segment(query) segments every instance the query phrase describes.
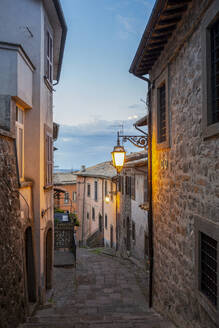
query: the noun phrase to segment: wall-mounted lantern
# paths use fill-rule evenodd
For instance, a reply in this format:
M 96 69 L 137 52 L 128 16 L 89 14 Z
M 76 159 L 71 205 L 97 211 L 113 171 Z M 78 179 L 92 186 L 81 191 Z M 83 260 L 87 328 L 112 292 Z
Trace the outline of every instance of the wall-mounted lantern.
M 118 174 L 119 173 L 122 171 L 124 165 L 125 159 L 125 155 L 126 153 L 124 147 L 120 145 L 119 135 L 119 131 L 117 134 L 117 144 L 114 148 L 112 154 L 113 165 L 116 169 Z

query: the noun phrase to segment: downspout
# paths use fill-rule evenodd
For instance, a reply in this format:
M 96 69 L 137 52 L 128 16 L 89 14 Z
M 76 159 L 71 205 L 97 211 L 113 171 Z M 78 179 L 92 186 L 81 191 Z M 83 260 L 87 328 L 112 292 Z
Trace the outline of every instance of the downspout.
M 104 240 L 104 179 L 102 179 L 102 226 L 103 238 Z
M 84 186 L 83 195 L 83 206 L 82 221 L 82 246 L 86 246 L 84 244 L 84 224 L 85 218 L 84 220 L 85 206 L 85 189 L 86 191 L 85 185 L 86 177 L 84 177 L 84 183 L 83 181 Z
M 153 220 L 152 187 L 152 118 L 151 99 L 151 95 L 152 85 L 151 81 L 147 78 L 140 76 L 134 75 L 137 77 L 148 83 L 148 200 L 149 204 L 148 219 L 148 223 L 149 245 L 149 307 L 151 308 L 153 305 L 153 271 L 154 257 L 153 236 Z

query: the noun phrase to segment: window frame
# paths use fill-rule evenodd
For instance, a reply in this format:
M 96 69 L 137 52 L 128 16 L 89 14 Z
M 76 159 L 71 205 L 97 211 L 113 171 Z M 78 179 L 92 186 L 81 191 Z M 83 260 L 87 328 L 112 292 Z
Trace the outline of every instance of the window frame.
M 91 197 L 91 187 L 89 182 L 87 185 L 87 197 Z
M 92 220 L 95 221 L 95 207 L 92 207 Z
M 208 9 L 202 21 L 201 30 L 201 36 L 202 58 L 202 66 L 203 70 L 202 86 L 203 92 L 202 97 L 203 95 L 202 108 L 202 122 L 203 138 L 206 139 L 213 137 L 219 136 L 219 122 L 208 125 L 208 121 L 209 111 L 211 111 L 211 69 L 208 68 L 211 67 L 211 38 L 210 36 L 211 32 L 211 28 L 214 24 L 219 18 L 219 3 L 215 1 Z M 210 59 L 210 64 L 208 63 Z
M 50 32 L 47 29 L 46 34 L 46 63 L 45 76 L 50 85 L 52 86 L 53 82 L 53 38 Z
M 219 322 L 219 224 L 209 220 L 196 216 L 195 219 L 195 279 L 196 293 L 199 304 L 205 309 L 213 321 Z M 218 281 L 217 286 L 217 294 L 218 300 L 216 308 L 208 298 L 201 290 L 200 285 L 201 274 L 200 265 L 200 236 L 202 232 L 217 241 L 217 277 Z
M 77 192 L 76 191 L 72 191 L 72 201 L 75 202 L 77 201 Z
M 108 229 L 108 217 L 106 213 L 105 216 L 105 223 L 104 221 L 105 224 L 104 225 L 105 229 Z
M 98 181 L 96 181 L 98 180 L 94 181 L 94 199 L 97 203 L 98 199 Z
M 67 205 L 68 205 L 70 201 L 70 197 L 69 192 L 66 191 L 64 195 L 64 204 Z M 68 197 L 65 196 L 69 195 L 68 196 Z
M 18 168 L 20 182 L 24 180 L 24 132 L 25 134 L 24 128 L 25 112 L 23 108 L 17 104 L 16 105 L 16 118 L 15 122 L 16 132 L 16 144 L 17 152 Z M 21 130 L 22 132 L 22 144 L 21 148 L 20 147 L 19 131 Z M 22 114 L 22 122 L 19 122 L 17 113 L 18 113 L 21 112 Z M 22 164 L 20 168 L 20 159 Z M 21 158 L 20 157 L 20 149 L 21 149 Z
M 155 104 L 156 112 L 155 116 L 156 130 L 156 146 L 157 150 L 161 149 L 170 148 L 170 116 L 169 95 L 169 86 L 168 69 L 166 69 L 156 81 L 155 86 Z M 165 102 L 166 122 L 166 140 L 161 142 L 159 140 L 159 90 L 164 84 L 165 86 Z

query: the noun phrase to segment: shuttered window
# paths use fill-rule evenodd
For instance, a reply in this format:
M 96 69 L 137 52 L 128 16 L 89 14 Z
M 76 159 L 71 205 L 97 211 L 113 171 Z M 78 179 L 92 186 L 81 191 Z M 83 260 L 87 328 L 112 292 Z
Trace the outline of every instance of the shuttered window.
M 46 65 L 46 77 L 48 81 L 52 84 L 53 80 L 53 40 L 51 35 L 48 31 L 47 33 L 47 48 Z
M 52 131 L 46 125 L 45 127 L 45 185 L 48 186 L 52 185 L 53 181 L 53 142 Z
M 134 201 L 135 199 L 135 175 L 130 178 L 131 180 L 131 197 Z
M 131 195 L 131 177 L 130 176 L 126 176 L 125 179 L 125 185 L 126 195 Z
M 96 180 L 94 183 L 94 198 L 96 202 L 98 199 L 98 183 Z

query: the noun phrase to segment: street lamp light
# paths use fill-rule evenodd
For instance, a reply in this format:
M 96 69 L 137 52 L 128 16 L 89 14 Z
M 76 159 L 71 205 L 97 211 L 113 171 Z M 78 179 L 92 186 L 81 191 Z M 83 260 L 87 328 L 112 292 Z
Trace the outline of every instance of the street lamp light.
M 124 165 L 125 159 L 125 155 L 126 153 L 124 147 L 120 145 L 119 134 L 118 132 L 117 134 L 117 144 L 114 148 L 112 153 L 111 151 L 113 161 L 113 165 L 116 169 L 118 174 L 122 171 Z

